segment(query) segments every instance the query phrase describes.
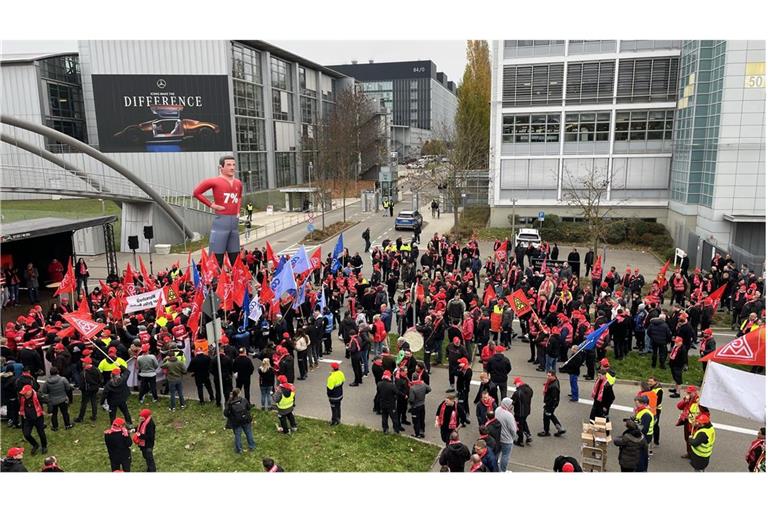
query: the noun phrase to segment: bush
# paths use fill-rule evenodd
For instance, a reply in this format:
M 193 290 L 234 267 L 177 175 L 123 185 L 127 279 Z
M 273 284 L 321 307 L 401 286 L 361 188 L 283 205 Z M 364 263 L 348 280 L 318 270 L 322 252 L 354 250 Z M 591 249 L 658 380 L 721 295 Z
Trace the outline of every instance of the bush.
M 625 241 L 627 237 L 626 236 L 627 229 L 626 228 L 626 223 L 623 221 L 616 221 L 610 223 L 607 228 L 605 236 L 605 241 L 609 244 L 619 244 Z

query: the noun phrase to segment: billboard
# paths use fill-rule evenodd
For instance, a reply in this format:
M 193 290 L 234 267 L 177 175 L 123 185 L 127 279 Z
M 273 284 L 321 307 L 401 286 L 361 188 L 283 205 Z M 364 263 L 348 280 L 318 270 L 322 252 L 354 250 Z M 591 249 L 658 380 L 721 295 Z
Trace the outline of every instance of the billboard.
M 226 75 L 158 75 L 92 75 L 100 151 L 105 152 L 171 152 L 194 151 L 232 151 L 228 79 Z

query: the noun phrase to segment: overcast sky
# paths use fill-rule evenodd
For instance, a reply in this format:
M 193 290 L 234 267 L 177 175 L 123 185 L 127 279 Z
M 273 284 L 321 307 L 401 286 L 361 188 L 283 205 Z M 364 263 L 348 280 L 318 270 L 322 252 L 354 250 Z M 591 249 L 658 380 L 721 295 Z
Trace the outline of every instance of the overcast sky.
M 449 80 L 460 83 L 466 62 L 466 40 L 434 40 L 412 41 L 401 40 L 389 41 L 345 40 L 337 41 L 283 40 L 269 40 L 270 43 L 322 65 L 347 64 L 354 60 L 364 63 L 371 59 L 377 62 L 384 62 L 418 60 L 432 60 L 437 66 L 438 71 L 445 72 Z M 77 51 L 77 41 L 4 41 L 2 43 L 2 53 L 20 53 Z

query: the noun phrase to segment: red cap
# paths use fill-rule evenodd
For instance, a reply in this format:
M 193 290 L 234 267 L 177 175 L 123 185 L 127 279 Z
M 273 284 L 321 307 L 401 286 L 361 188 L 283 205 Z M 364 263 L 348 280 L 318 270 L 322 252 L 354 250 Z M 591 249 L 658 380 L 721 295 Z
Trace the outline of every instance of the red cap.
M 23 394 L 34 391 L 33 387 L 29 384 L 24 386 L 23 387 L 20 392 Z
M 463 357 L 459 359 L 458 362 L 459 365 L 463 365 L 465 366 L 469 364 L 468 359 Z
M 334 362 L 330 364 L 330 367 L 334 370 L 339 370 L 340 367 L 338 363 Z
M 514 382 L 515 386 L 519 386 L 523 384 L 524 383 L 522 379 L 519 377 L 515 377 Z
M 709 413 L 701 412 L 696 417 L 695 421 L 700 424 L 705 424 L 710 422 L 710 417 Z
M 288 332 L 284 332 L 282 336 L 282 338 L 287 339 L 289 339 L 290 338 L 290 334 Z
M 606 288 L 608 288 L 608 283 L 606 282 L 602 282 L 600 286 L 605 289 Z
M 92 360 L 90 357 L 86 357 L 82 359 L 82 363 L 86 365 L 92 364 Z
M 685 312 L 681 312 L 679 316 L 677 317 L 680 319 L 688 319 L 688 314 Z
M 143 322 L 144 320 L 144 318 L 142 314 L 138 314 L 137 316 L 136 314 L 136 320 L 139 322 Z
M 64 345 L 62 343 L 58 343 L 54 345 L 54 350 L 61 351 L 62 351 L 66 349 Z
M 455 336 L 452 341 L 453 341 L 453 343 L 457 344 L 461 343 L 461 339 L 457 336 Z
M 382 378 L 385 379 L 389 380 L 392 376 L 391 371 L 387 370 L 385 370 L 382 375 Z
M 141 352 L 143 353 L 147 353 L 150 349 L 150 344 L 142 344 L 141 347 Z
M 7 322 L 6 325 L 6 330 L 13 329 L 15 325 L 14 322 Z
M 706 336 L 712 336 L 713 334 L 713 333 L 712 329 L 708 328 L 703 331 L 703 334 Z
M 288 380 L 286 376 L 285 375 L 281 375 L 279 376 L 278 377 L 278 381 L 280 384 L 284 384 L 288 382 Z
M 600 360 L 600 366 L 610 366 L 610 361 L 606 358 L 604 358 Z
M 144 417 L 145 418 L 151 416 L 152 413 L 151 410 L 147 409 L 142 409 L 139 414 L 140 417 Z
M 229 344 L 229 340 L 227 336 L 226 335 L 222 335 L 220 340 L 220 344 L 224 345 L 228 345 Z
M 119 375 L 121 374 L 121 370 L 118 368 L 114 368 L 111 372 L 112 375 Z
M 26 322 L 26 317 L 22 315 L 17 317 L 17 323 L 21 324 L 25 324 Z
M 674 343 L 683 343 L 683 338 L 679 336 L 677 336 L 673 338 Z
M 125 425 L 125 421 L 123 418 L 119 417 L 116 417 L 112 424 L 113 427 L 121 427 Z
M 686 392 L 691 393 L 695 393 L 697 390 L 695 386 L 691 385 L 690 385 L 686 388 Z
M 563 464 L 562 468 L 562 472 L 574 472 L 575 469 L 572 463 L 568 462 L 567 462 Z
M 143 331 L 139 333 L 139 340 L 144 341 L 148 341 L 151 337 L 149 333 L 145 331 Z
M 549 312 L 556 312 L 557 310 L 557 306 L 553 304 L 549 308 Z
M 115 353 L 117 352 L 117 348 L 113 346 L 108 348 L 108 353 L 111 354 Z
M 87 348 L 83 350 L 82 353 L 83 356 L 87 356 L 91 354 L 93 351 L 91 349 Z
M 111 336 L 111 331 L 109 329 L 105 329 L 102 331 L 102 335 L 107 336 Z
M 11 447 L 7 452 L 7 457 L 11 458 L 15 457 L 24 453 L 25 449 L 22 447 Z
M 506 349 L 502 346 L 496 346 L 495 349 L 496 352 L 499 353 L 506 351 L 504 350 Z

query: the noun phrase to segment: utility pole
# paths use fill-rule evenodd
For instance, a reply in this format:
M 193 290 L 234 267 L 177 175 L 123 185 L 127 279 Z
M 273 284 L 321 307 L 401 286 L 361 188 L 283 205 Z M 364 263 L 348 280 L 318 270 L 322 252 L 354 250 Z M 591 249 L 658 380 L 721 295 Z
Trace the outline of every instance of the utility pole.
M 516 214 L 515 216 L 516 208 L 517 198 L 513 198 L 512 201 L 513 208 L 512 215 L 512 240 L 514 241 L 516 234 L 515 236 L 516 224 Z

